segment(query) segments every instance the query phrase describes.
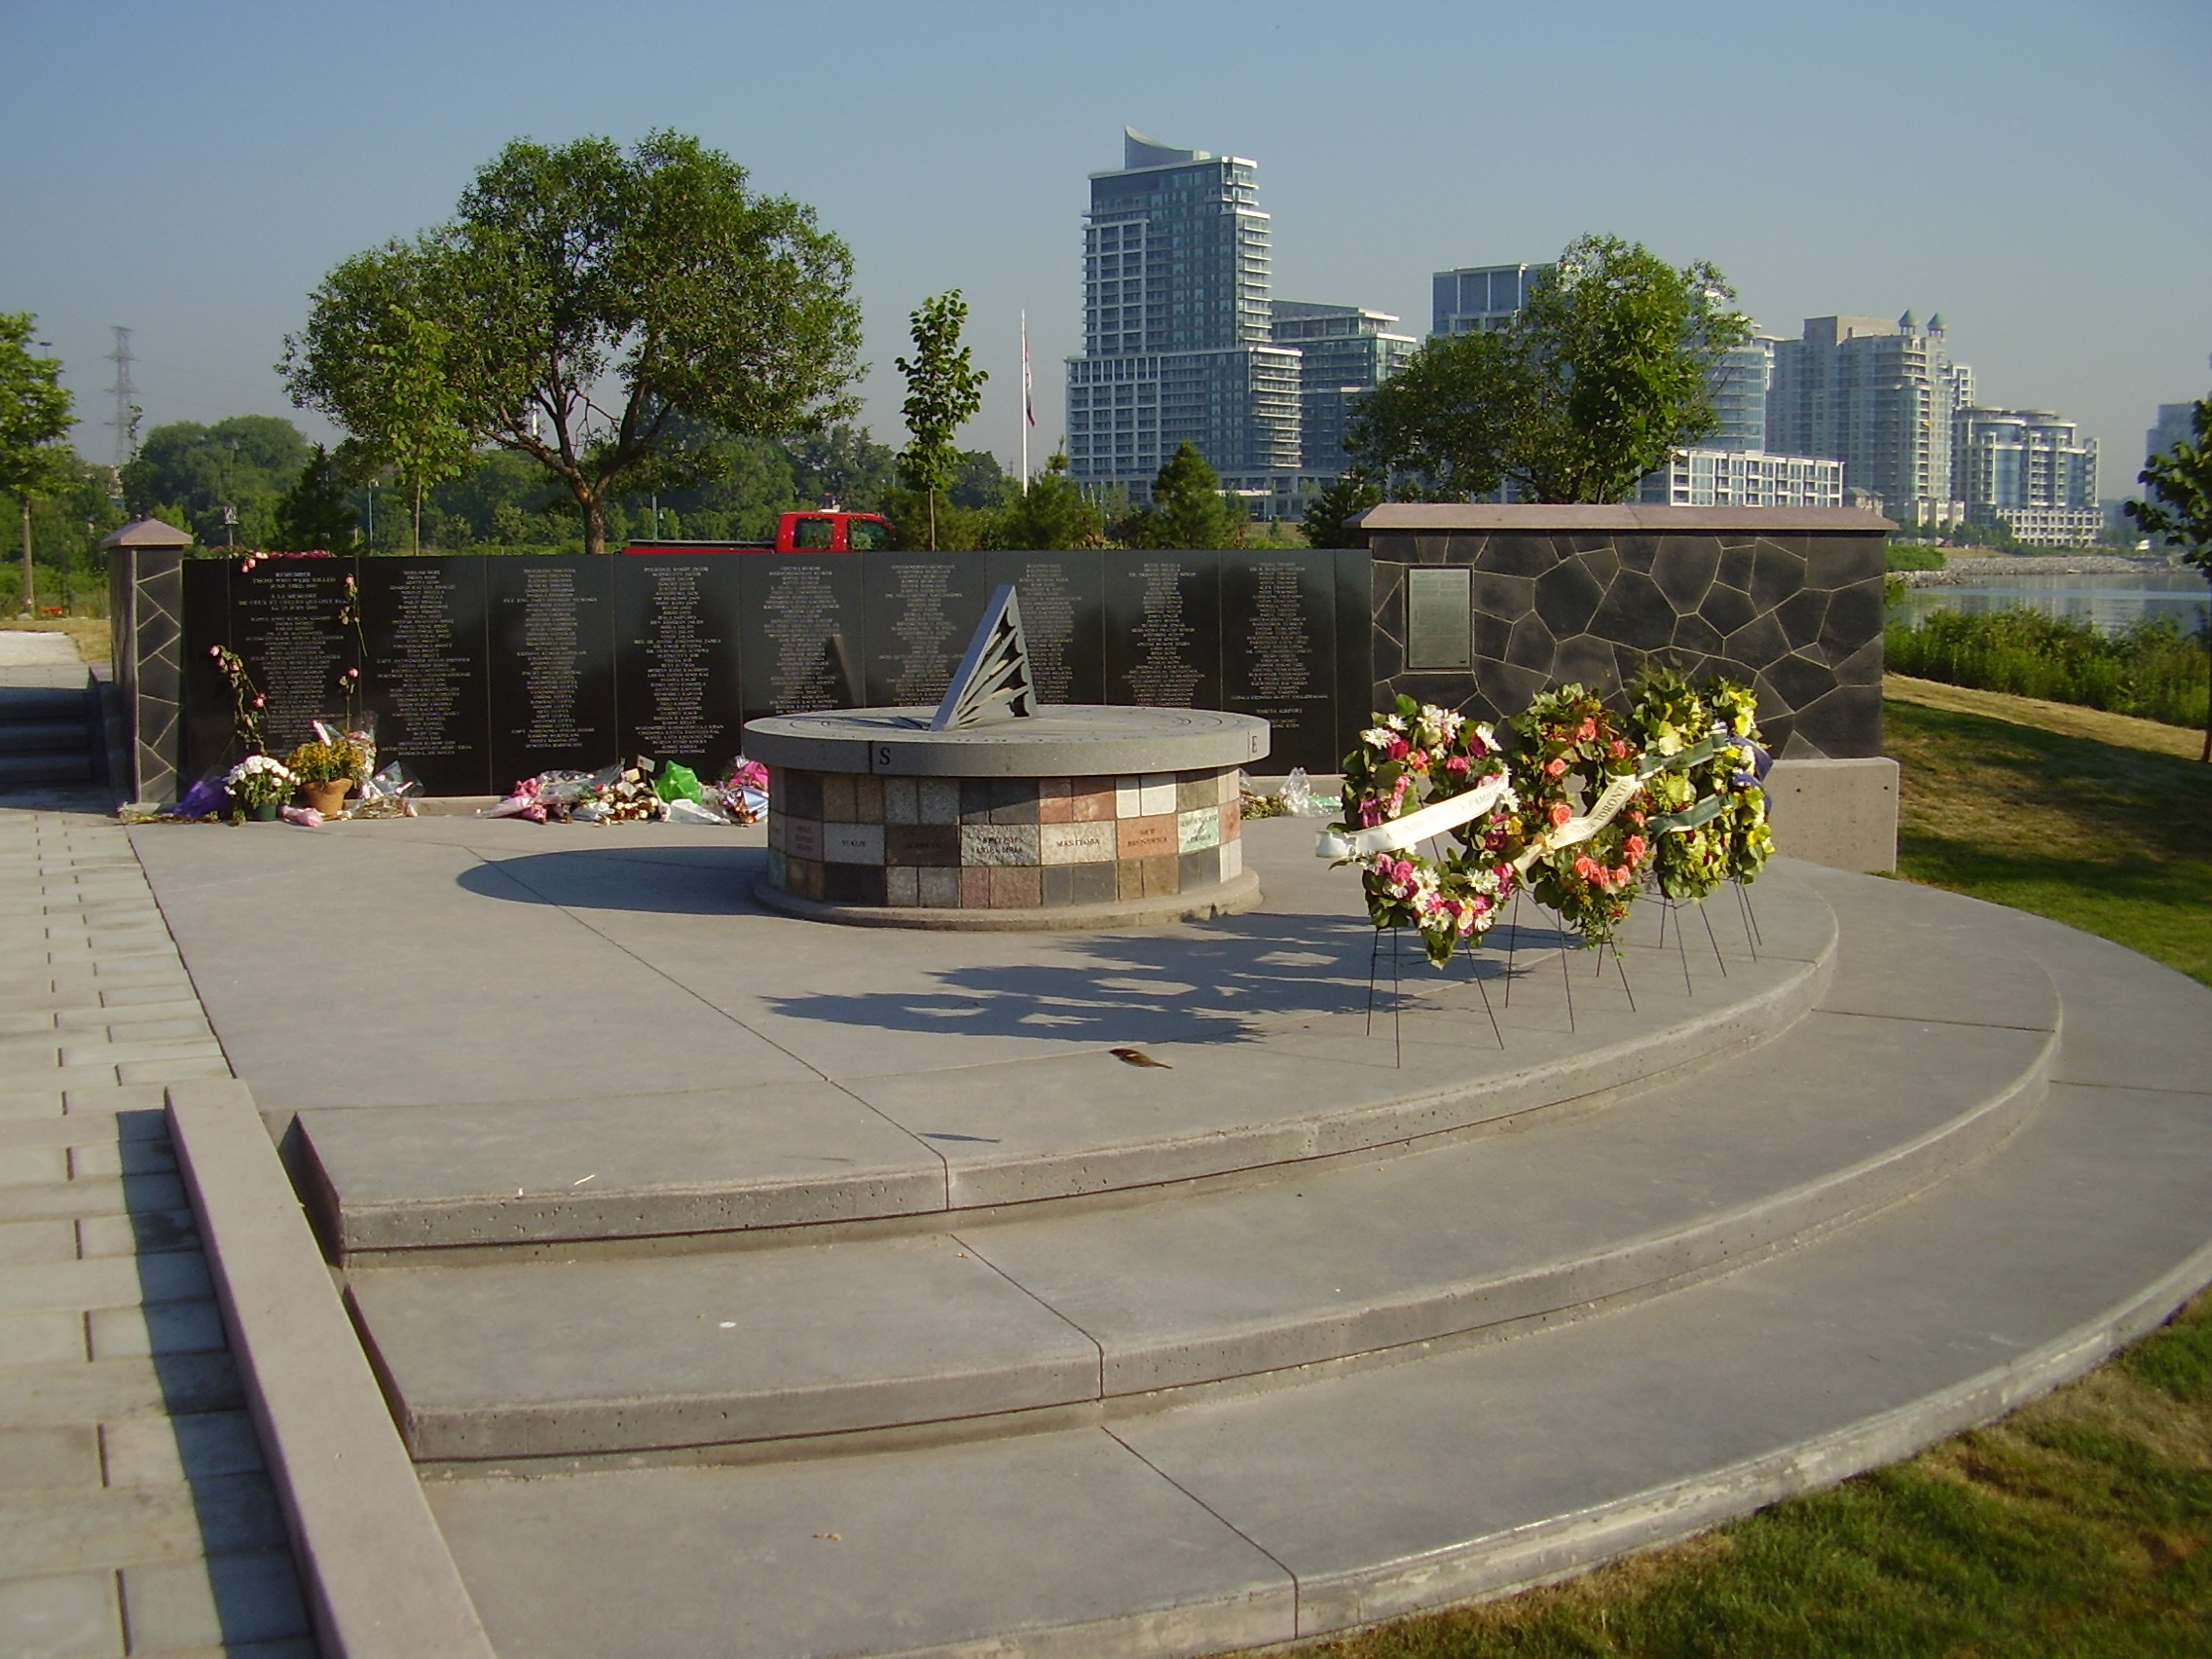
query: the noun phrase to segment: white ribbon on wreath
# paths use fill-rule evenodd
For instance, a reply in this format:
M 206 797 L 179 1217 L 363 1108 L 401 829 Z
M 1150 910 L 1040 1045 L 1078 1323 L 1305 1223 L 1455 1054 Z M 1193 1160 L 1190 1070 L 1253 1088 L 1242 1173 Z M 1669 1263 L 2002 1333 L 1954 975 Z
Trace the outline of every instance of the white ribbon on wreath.
M 1451 796 L 1384 824 L 1348 834 L 1332 829 L 1320 831 L 1316 846 L 1316 858 L 1337 859 L 1398 850 L 1429 837 L 1447 833 L 1491 811 L 1510 788 L 1510 774 L 1500 773 L 1463 793 Z

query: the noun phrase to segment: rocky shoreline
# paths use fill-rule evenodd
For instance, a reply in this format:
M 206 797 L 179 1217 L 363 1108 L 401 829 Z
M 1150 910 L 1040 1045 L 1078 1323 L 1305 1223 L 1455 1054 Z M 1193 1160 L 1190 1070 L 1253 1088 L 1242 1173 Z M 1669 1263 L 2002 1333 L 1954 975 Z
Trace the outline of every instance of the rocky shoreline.
M 1908 588 L 1978 585 L 1994 577 L 2023 574 L 2049 574 L 2066 575 L 2120 573 L 2135 574 L 2163 573 L 2185 568 L 2165 558 L 2096 554 L 2073 555 L 2007 555 L 1951 557 L 1943 570 L 1897 571 Z

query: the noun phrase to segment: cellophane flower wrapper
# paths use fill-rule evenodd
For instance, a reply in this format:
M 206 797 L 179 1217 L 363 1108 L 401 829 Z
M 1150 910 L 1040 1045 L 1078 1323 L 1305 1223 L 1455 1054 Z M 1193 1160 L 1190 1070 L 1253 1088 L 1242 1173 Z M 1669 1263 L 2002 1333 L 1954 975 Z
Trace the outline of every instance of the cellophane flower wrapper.
M 358 798 L 347 815 L 351 818 L 417 817 L 416 798 L 423 793 L 423 786 L 407 774 L 401 763 L 395 760 L 389 762 L 361 784 Z
M 219 776 L 211 774 L 195 782 L 179 800 L 163 815 L 177 818 L 205 818 L 220 814 L 226 810 L 230 799 L 226 785 Z

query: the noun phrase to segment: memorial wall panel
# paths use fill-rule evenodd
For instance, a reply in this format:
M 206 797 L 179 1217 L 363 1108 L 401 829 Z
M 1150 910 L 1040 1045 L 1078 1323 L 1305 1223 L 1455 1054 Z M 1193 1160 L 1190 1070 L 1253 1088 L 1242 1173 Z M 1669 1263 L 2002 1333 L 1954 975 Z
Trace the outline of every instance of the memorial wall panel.
M 1344 756 L 1359 744 L 1359 733 L 1368 726 L 1375 691 L 1374 645 L 1369 619 L 1372 608 L 1373 565 L 1370 554 L 1362 548 L 1334 550 L 1337 719 L 1330 772 L 1337 771 Z
M 489 716 L 492 790 L 500 793 L 516 780 L 553 769 L 593 771 L 621 756 L 615 701 L 613 558 L 585 556 L 492 557 L 483 559 L 490 689 Z
M 432 795 L 465 795 L 492 793 L 514 780 L 493 778 L 490 737 L 490 698 L 484 557 L 454 556 L 366 559 L 359 566 L 362 629 L 368 647 L 363 680 L 367 707 L 375 713 L 379 765 L 395 760 Z
M 615 558 L 616 705 L 619 717 L 621 755 L 678 761 L 703 774 L 722 775 L 742 746 L 741 596 L 740 555 L 657 554 Z
M 1219 555 L 1209 551 L 1161 551 L 1120 556 L 1109 562 L 1105 580 L 1107 702 L 1136 706 L 1222 708 Z
M 866 655 L 863 701 L 876 707 L 934 706 L 942 698 L 991 593 L 990 576 L 984 556 L 972 552 L 936 554 L 880 552 L 863 555 Z
M 1272 774 L 1303 766 L 1309 772 L 1333 772 L 1338 762 L 1335 672 L 1335 558 L 1328 550 L 1228 551 L 1219 555 L 1221 709 L 1266 718 L 1273 730 L 1266 770 Z
M 231 583 L 234 562 L 227 560 L 186 559 L 180 568 L 182 619 L 186 647 L 179 662 L 183 742 L 177 783 L 179 793 L 217 768 L 226 769 L 242 756 L 242 746 L 235 741 L 236 712 L 232 690 L 209 651 L 213 645 L 231 648 L 233 622 Z
M 341 618 L 353 609 L 348 588 L 355 569 L 352 558 L 312 559 L 277 556 L 256 563 L 251 570 L 228 566 L 232 645 L 267 701 L 262 723 L 270 751 L 279 756 L 314 736 L 313 721 L 344 716 L 350 694 L 358 696 L 350 675 L 361 667 L 359 627 Z
M 860 706 L 866 657 L 864 571 L 867 556 L 793 554 L 739 556 L 742 609 L 740 658 L 743 718 Z
M 1104 553 L 1097 551 L 1004 551 L 987 554 L 987 589 L 1010 583 L 1015 585 L 1039 700 L 1049 704 L 1100 704 L 1108 701 L 1105 661 Z

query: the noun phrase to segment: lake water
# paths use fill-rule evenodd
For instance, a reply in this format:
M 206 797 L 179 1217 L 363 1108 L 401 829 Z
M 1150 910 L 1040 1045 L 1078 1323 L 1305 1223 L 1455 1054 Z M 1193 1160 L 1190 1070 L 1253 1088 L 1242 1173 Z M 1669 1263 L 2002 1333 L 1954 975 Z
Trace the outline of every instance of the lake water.
M 1909 589 L 1890 618 L 1915 624 L 1933 610 L 1953 610 L 1970 613 L 2028 608 L 2053 616 L 2083 618 L 2109 633 L 2124 629 L 2146 615 L 2172 615 L 2187 634 L 2202 625 L 2212 602 L 2205 579 L 2189 570 L 2118 573 L 1997 573 L 1969 585 Z

